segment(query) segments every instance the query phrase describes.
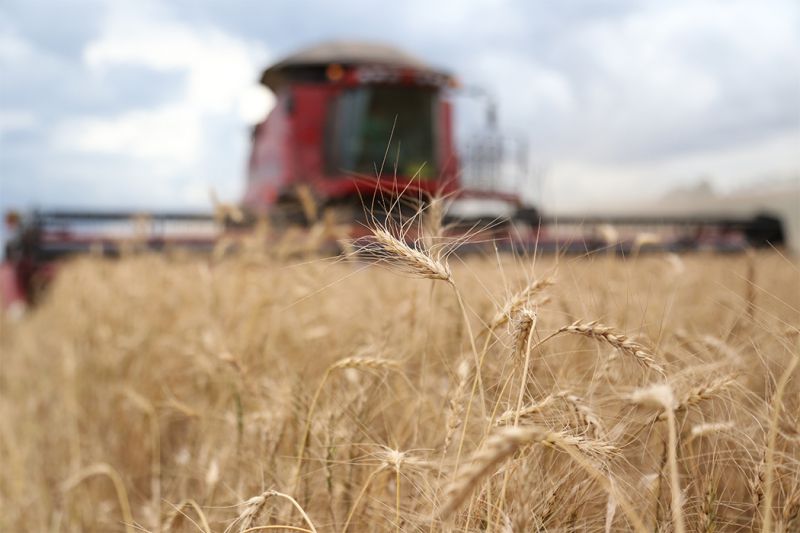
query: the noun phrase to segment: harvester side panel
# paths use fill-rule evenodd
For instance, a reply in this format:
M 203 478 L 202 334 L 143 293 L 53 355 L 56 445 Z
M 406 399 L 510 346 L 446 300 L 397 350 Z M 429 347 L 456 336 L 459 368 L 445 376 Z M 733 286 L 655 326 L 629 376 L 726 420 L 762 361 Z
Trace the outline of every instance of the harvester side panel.
M 296 186 L 301 184 L 309 186 L 316 197 L 326 200 L 337 193 L 328 187 L 330 180 L 325 174 L 324 150 L 325 136 L 325 126 L 329 107 L 334 95 L 331 85 L 313 84 L 296 84 L 292 90 L 292 146 L 294 147 L 295 173 L 291 178 L 291 186 Z
M 267 118 L 254 129 L 248 173 L 248 181 L 242 205 L 254 212 L 263 212 L 276 203 L 280 194 L 287 186 L 295 172 L 293 167 L 294 163 L 290 148 L 290 133 L 292 126 L 289 111 L 290 94 L 282 91 L 278 96 L 276 104 Z

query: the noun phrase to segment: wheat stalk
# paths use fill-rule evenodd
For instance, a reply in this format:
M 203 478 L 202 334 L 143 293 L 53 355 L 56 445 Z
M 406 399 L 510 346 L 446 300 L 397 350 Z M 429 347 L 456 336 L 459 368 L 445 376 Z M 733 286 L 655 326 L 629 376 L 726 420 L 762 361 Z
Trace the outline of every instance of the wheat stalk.
M 303 434 L 300 443 L 293 484 L 293 492 L 297 490 L 301 473 L 305 452 L 308 442 L 313 415 L 315 408 L 324 385 L 331 373 L 336 370 L 351 369 L 386 370 L 395 369 L 399 366 L 396 361 L 382 358 L 355 356 L 344 358 L 334 363 L 327 368 L 313 396 L 309 409 Z
M 796 525 L 800 526 L 797 522 L 800 522 L 800 488 L 796 484 L 793 490 L 786 498 L 781 515 L 780 531 L 787 533 L 791 531 L 795 531 L 798 530 L 792 526 Z
M 783 396 L 794 371 L 800 361 L 800 353 L 791 354 L 791 360 L 780 377 L 771 404 L 772 413 L 770 418 L 767 439 L 767 446 L 765 454 L 765 461 L 764 496 L 762 512 L 763 519 L 762 532 L 771 533 L 773 520 L 772 505 L 774 494 L 775 462 L 775 450 L 777 443 L 778 424 L 783 403 Z
M 509 300 L 503 311 L 498 312 L 495 318 L 488 328 L 483 347 L 477 359 L 476 370 L 469 399 L 467 403 L 465 421 L 463 425 L 456 458 L 456 465 L 458 465 L 466 436 L 467 427 L 472 405 L 480 380 L 480 373 L 487 354 L 493 331 L 502 324 L 511 319 L 512 314 L 516 317 L 528 299 L 553 282 L 548 278 L 544 280 L 532 282 Z M 525 369 L 522 373 L 527 377 L 527 369 L 531 335 L 535 326 L 536 314 L 533 310 L 527 309 L 520 317 L 516 324 L 515 341 L 515 360 L 525 354 Z M 463 305 L 458 291 L 456 291 L 463 311 Z M 473 340 L 473 349 L 475 348 Z
M 636 404 L 654 406 L 664 411 L 668 424 L 668 445 L 667 454 L 670 471 L 671 506 L 673 525 L 677 533 L 685 533 L 685 529 L 677 461 L 677 433 L 675 417 L 676 402 L 673 390 L 668 384 L 658 384 L 646 388 L 638 389 L 631 394 L 629 398 L 632 403 Z
M 135 533 L 134 522 L 127 491 L 119 472 L 107 463 L 99 463 L 89 466 L 80 471 L 62 483 L 61 489 L 65 492 L 70 491 L 83 482 L 88 479 L 95 476 L 104 476 L 111 480 L 114 487 L 122 516 L 126 533 Z
M 211 529 L 206 516 L 196 501 L 192 499 L 185 499 L 176 505 L 170 504 L 173 508 L 173 512 L 166 521 L 164 531 L 170 531 L 174 527 L 175 523 L 179 521 L 178 517 L 188 516 L 183 511 L 184 508 L 192 508 L 200 521 L 199 528 L 203 533 L 211 533 Z
M 400 238 L 393 235 L 387 228 L 376 224 L 371 230 L 372 239 L 363 243 L 359 248 L 361 255 L 371 258 L 377 262 L 397 271 L 417 276 L 423 278 L 446 281 L 452 288 L 465 324 L 476 367 L 476 373 L 473 388 L 473 392 L 467 405 L 466 421 L 469 417 L 469 412 L 477 383 L 480 382 L 481 363 L 475 343 L 475 339 L 464 299 L 453 278 L 446 260 L 447 255 L 457 246 L 457 242 L 435 248 L 426 248 L 423 242 L 418 240 L 411 245 L 405 242 L 405 234 L 401 225 Z M 458 463 L 463 445 L 467 424 L 463 423 L 464 427 L 459 445 L 456 461 Z
M 421 213 L 422 219 L 422 225 L 423 241 L 427 249 L 434 249 L 440 242 L 444 234 L 444 215 L 447 209 L 447 204 L 445 198 L 438 196 L 432 196 Z
M 161 530 L 161 438 L 159 422 L 157 411 L 150 401 L 130 387 L 126 387 L 123 391 L 124 396 L 147 416 L 150 426 L 152 447 L 151 454 L 151 481 L 152 505 L 156 512 L 156 530 Z
M 365 481 L 349 512 L 342 529 L 342 533 L 346 533 L 354 515 L 369 486 L 377 475 L 389 468 L 389 464 L 384 462 L 371 472 Z
M 537 315 L 533 310 L 525 307 L 520 310 L 518 316 L 515 320 L 514 335 L 514 352 L 513 357 L 516 362 L 523 358 L 523 364 L 520 379 L 520 383 L 517 400 L 516 409 L 517 414 L 515 415 L 513 425 L 517 426 L 519 422 L 519 413 L 521 409 L 525 391 L 527 387 L 530 361 L 530 351 L 529 349 L 532 336 L 535 330 Z M 505 500 L 506 491 L 510 472 L 506 471 L 503 480 L 499 496 L 501 502 Z

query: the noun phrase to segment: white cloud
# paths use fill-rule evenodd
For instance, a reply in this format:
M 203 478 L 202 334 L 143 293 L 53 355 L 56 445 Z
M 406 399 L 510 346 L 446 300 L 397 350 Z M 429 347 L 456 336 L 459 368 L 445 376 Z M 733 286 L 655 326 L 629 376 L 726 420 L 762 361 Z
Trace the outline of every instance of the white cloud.
M 561 115 L 573 112 L 575 103 L 572 88 L 564 75 L 556 69 L 550 68 L 533 59 L 524 57 L 520 52 L 504 51 L 485 52 L 476 57 L 475 70 L 480 77 L 484 86 L 496 87 L 501 105 L 508 115 L 512 115 L 520 109 L 524 109 L 528 115 Z
M 38 123 L 35 116 L 32 112 L 9 109 L 0 109 L 0 138 L 10 132 L 30 130 L 36 127 Z
M 220 156 L 212 144 L 212 136 L 225 132 L 241 138 L 238 144 L 242 149 L 246 139 L 245 125 L 240 118 L 241 107 L 251 98 L 258 72 L 268 55 L 263 46 L 234 37 L 214 28 L 192 26 L 164 17 L 147 10 L 130 12 L 125 7 L 111 10 L 101 35 L 84 49 L 83 62 L 91 76 L 104 76 L 113 68 L 132 66 L 148 68 L 158 72 L 171 73 L 177 72 L 185 76 L 183 90 L 175 99 L 153 107 L 126 110 L 111 116 L 78 116 L 66 120 L 55 129 L 53 138 L 59 150 L 138 159 L 145 164 L 150 163 L 152 171 L 175 178 L 193 176 L 199 179 L 209 173 L 203 167 L 209 165 L 210 160 Z M 228 167 L 231 174 L 240 174 L 241 165 L 229 159 Z M 221 155 L 230 158 L 231 153 Z
M 177 70 L 187 73 L 187 85 L 182 104 L 206 112 L 224 113 L 236 108 L 238 99 L 256 80 L 257 69 L 262 66 L 267 54 L 262 47 L 235 38 L 215 29 L 184 26 L 177 22 L 160 21 L 137 18 L 121 20 L 117 17 L 112 17 L 101 38 L 91 43 L 84 51 L 84 60 L 90 69 L 101 71 L 109 66 L 136 65 L 164 71 Z
M 413 0 L 404 2 L 399 2 L 385 9 L 400 11 L 395 13 L 389 12 L 391 16 L 400 16 L 404 25 L 404 30 L 413 32 L 417 35 L 427 37 L 431 35 L 456 35 L 464 39 L 491 39 L 508 32 L 526 31 L 530 25 L 519 15 L 517 7 L 512 0 L 475 0 L 468 2 L 461 0 L 441 0 L 434 2 L 427 0 Z M 380 13 L 385 13 L 381 8 Z
M 29 43 L 22 39 L 18 36 L 7 30 L 2 30 L 0 33 L 0 64 L 20 63 L 31 58 L 34 54 L 33 50 Z
M 140 110 L 127 112 L 108 118 L 81 118 L 69 120 L 58 127 L 56 137 L 57 144 L 63 149 L 74 150 L 88 153 L 118 155 L 170 163 L 177 168 L 187 168 L 194 164 L 201 154 L 203 140 L 202 131 L 203 126 L 202 117 L 183 104 L 150 110 Z
M 630 163 L 604 163 L 588 159 L 564 159 L 554 163 L 545 181 L 543 203 L 550 212 L 580 208 L 590 211 L 610 211 L 616 206 L 628 206 L 643 198 L 654 198 L 671 190 L 704 180 L 709 182 L 718 192 L 727 193 L 757 181 L 764 183 L 774 180 L 800 179 L 800 130 L 781 134 L 742 146 L 677 154 L 661 159 Z
M 797 19 L 761 3 L 734 1 L 730 2 L 685 2 L 654 4 L 621 17 L 602 19 L 587 25 L 567 38 L 566 45 L 573 56 L 582 58 L 586 67 L 584 72 L 572 72 L 572 84 L 577 88 L 579 106 L 574 114 L 564 117 L 570 130 L 581 136 L 585 142 L 564 144 L 558 148 L 562 157 L 571 147 L 598 158 L 639 158 L 644 153 L 651 157 L 661 151 L 719 143 L 718 132 L 740 123 L 758 134 L 759 122 L 768 121 L 792 107 L 792 102 L 783 101 L 788 81 L 794 78 L 796 87 L 800 70 L 800 35 L 793 25 Z M 738 137 L 729 131 L 728 139 L 738 143 Z

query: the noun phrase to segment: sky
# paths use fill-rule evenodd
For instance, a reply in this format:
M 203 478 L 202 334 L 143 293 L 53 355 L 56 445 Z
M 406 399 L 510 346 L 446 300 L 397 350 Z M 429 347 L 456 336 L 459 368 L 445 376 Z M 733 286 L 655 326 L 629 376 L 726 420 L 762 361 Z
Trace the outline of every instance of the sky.
M 501 130 L 529 146 L 530 166 L 522 194 L 552 210 L 629 201 L 705 181 L 721 192 L 800 178 L 800 3 L 793 0 L 731 1 L 540 1 L 510 0 L 369 2 L 249 1 L 72 1 L 4 0 L 0 5 L 0 208 L 79 207 L 207 208 L 210 187 L 222 198 L 235 201 L 243 191 L 250 125 L 268 109 L 269 98 L 256 84 L 263 67 L 301 47 L 329 39 L 381 40 L 456 73 L 464 85 L 481 87 L 498 101 Z M 477 125 L 474 104 L 459 103 L 459 130 L 465 138 Z

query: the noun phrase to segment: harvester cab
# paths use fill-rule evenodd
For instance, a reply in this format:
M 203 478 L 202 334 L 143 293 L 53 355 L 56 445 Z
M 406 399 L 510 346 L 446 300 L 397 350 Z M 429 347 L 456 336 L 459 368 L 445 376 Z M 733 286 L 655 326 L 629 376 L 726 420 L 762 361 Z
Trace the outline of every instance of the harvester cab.
M 331 42 L 308 48 L 285 58 L 264 71 L 261 82 L 275 94 L 276 104 L 268 117 L 254 128 L 247 186 L 243 206 L 252 213 L 269 213 L 272 218 L 292 222 L 303 222 L 303 205 L 309 194 L 320 208 L 334 208 L 344 220 L 355 221 L 363 214 L 362 199 L 401 194 L 424 200 L 436 195 L 445 196 L 456 202 L 460 199 L 493 199 L 492 205 L 503 204 L 503 215 L 513 214 L 522 206 L 518 196 L 494 191 L 467 191 L 460 179 L 460 167 L 454 140 L 453 111 L 450 93 L 458 84 L 453 76 L 397 49 L 375 43 Z M 472 218 L 497 218 L 498 212 L 490 211 L 485 213 L 471 213 Z

